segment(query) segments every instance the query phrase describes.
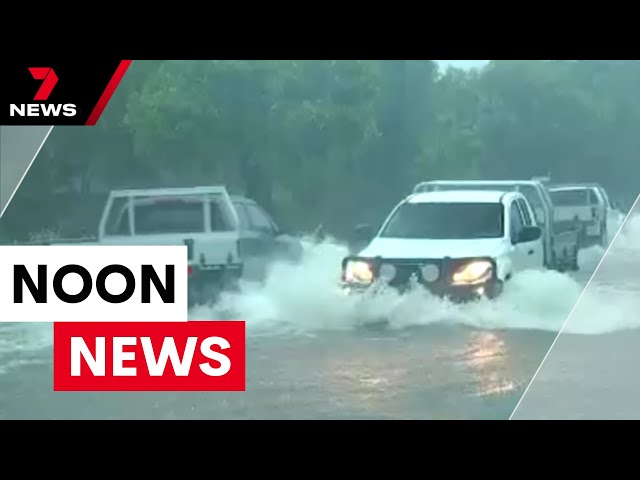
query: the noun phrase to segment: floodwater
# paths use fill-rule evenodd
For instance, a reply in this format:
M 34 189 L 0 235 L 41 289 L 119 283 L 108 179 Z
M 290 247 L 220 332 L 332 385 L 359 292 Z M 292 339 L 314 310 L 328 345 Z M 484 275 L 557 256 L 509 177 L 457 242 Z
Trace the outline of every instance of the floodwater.
M 329 243 L 307 248 L 305 260 L 298 266 L 277 265 L 265 285 L 245 285 L 240 292 L 225 295 L 214 308 L 197 308 L 189 315 L 198 320 L 239 319 L 247 321 L 247 391 L 232 393 L 119 393 L 52 392 L 52 324 L 0 324 L 0 419 L 508 419 L 579 297 L 605 251 L 595 246 L 580 253 L 581 270 L 572 275 L 553 272 L 524 272 L 512 280 L 498 301 L 455 305 L 418 291 L 402 296 L 386 294 L 366 302 L 342 295 L 336 286 L 343 248 Z M 584 352 L 597 341 L 616 342 L 631 353 L 637 352 L 640 322 L 638 300 L 634 268 L 629 256 L 640 233 L 638 217 L 633 219 L 618 240 L 621 252 L 595 278 L 583 299 L 589 314 L 586 319 L 569 321 L 561 337 L 571 344 L 562 360 L 570 371 L 554 368 L 536 402 L 525 409 L 531 416 L 545 417 L 537 408 L 557 404 L 552 387 L 559 381 L 583 382 L 580 377 L 571 377 L 572 352 Z M 384 330 L 357 329 L 359 322 L 384 316 L 391 324 Z M 630 279 L 624 286 L 617 272 L 624 267 Z M 556 373 L 564 370 L 564 381 Z

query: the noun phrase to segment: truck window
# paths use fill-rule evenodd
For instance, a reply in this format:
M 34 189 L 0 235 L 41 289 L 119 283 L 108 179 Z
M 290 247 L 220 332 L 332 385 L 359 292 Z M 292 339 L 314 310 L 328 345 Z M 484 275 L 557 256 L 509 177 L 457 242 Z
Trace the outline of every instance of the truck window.
M 544 187 L 539 190 L 539 192 L 541 197 L 544 205 L 550 210 L 554 209 L 553 208 L 553 202 L 550 195 L 548 190 Z M 533 209 L 533 204 L 532 207 Z
M 589 204 L 593 206 L 598 206 L 602 204 L 603 202 L 599 196 L 598 193 L 595 189 L 590 189 L 589 192 Z
M 135 205 L 135 234 L 201 233 L 205 231 L 204 220 L 204 202 L 199 198 L 192 199 L 179 199 L 145 200 Z
M 243 202 L 234 202 L 234 207 L 238 216 L 240 224 L 240 228 L 244 230 L 250 229 L 250 224 L 246 206 Z
M 248 204 L 247 207 L 251 228 L 252 230 L 274 232 L 274 224 L 266 214 L 256 205 L 252 204 Z
M 423 187 L 421 191 L 441 191 L 464 190 L 491 190 L 518 191 L 524 196 L 529 203 L 533 211 L 537 223 L 541 226 L 545 224 L 544 212 L 546 211 L 545 204 L 540 192 L 536 186 L 531 184 L 503 183 L 497 183 L 489 182 L 480 184 L 458 184 L 454 183 L 448 184 L 435 184 Z
M 510 228 L 511 238 L 517 238 L 522 230 L 524 223 L 519 209 L 517 205 L 516 200 L 510 204 Z
M 585 189 L 570 189 L 568 190 L 559 190 L 551 191 L 550 195 L 555 206 L 584 206 L 588 200 L 587 195 Z
M 231 230 L 232 221 L 231 217 L 232 213 L 228 212 L 229 208 L 221 199 L 211 199 L 210 203 L 210 228 L 212 232 L 222 232 Z
M 131 235 L 129 223 L 127 203 L 128 199 L 126 198 L 114 198 L 111 204 L 107 217 L 105 225 L 105 234 L 112 236 L 127 236 Z
M 547 211 L 545 203 L 545 198 L 543 192 L 536 185 L 528 184 L 514 184 L 514 191 L 517 191 L 522 194 L 529 203 L 534 215 L 534 217 L 538 225 L 544 226 L 546 222 L 545 213 Z
M 523 199 L 518 199 L 516 201 L 523 219 L 524 221 L 524 225 L 529 226 L 533 225 L 532 219 L 530 215 L 529 210 L 526 203 Z
M 384 238 L 443 239 L 466 239 L 499 238 L 503 236 L 504 211 L 502 204 L 498 203 L 404 203 L 393 214 L 384 228 L 380 236 Z
M 531 185 L 521 185 L 516 188 L 527 200 L 531 206 L 534 212 L 538 209 L 544 209 L 544 205 L 539 190 L 535 186 Z M 545 219 L 541 219 L 542 221 Z

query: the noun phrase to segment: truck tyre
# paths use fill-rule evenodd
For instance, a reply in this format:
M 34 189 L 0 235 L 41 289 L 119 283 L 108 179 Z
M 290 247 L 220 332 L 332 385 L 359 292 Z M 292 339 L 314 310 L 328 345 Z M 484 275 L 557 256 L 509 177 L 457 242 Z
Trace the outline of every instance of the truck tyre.
M 203 304 L 201 289 L 199 284 L 190 283 L 188 287 L 188 308 L 191 309 L 197 306 L 199 306 Z
M 207 284 L 200 282 L 192 282 L 188 288 L 188 307 L 191 308 L 198 306 L 206 306 L 209 302 L 209 298 Z
M 562 273 L 564 272 L 564 266 L 562 262 L 558 262 L 558 261 L 555 250 L 554 250 L 551 255 L 551 269 L 559 272 Z
M 219 298 L 223 291 L 231 291 L 239 289 L 239 277 L 230 272 L 219 276 L 205 276 L 191 280 L 188 285 L 188 307 L 192 308 L 196 306 L 212 306 Z
M 602 225 L 601 224 L 600 232 L 601 232 L 599 241 L 600 245 L 604 248 L 606 248 L 608 243 L 608 234 L 606 222 Z

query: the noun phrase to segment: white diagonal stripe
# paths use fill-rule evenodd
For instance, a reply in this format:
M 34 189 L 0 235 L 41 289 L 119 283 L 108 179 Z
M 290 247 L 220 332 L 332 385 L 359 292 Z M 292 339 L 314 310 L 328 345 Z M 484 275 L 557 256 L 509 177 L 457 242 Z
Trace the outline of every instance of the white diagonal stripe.
M 0 218 L 2 217 L 12 200 L 16 193 L 18 189 L 21 185 L 30 169 L 36 157 L 37 157 L 45 143 L 53 128 L 53 126 L 51 126 L 48 131 L 45 135 L 40 145 L 28 165 L 14 189 L 12 193 L 6 203 L 4 207 L 0 213 Z
M 575 303 L 574 306 L 561 327 L 536 371 L 535 372 L 518 402 L 514 408 L 509 418 L 510 421 L 515 414 L 541 369 L 550 353 L 553 349 L 556 343 L 572 316 L 594 278 L 603 262 L 628 220 L 632 215 L 637 204 L 640 199 L 640 194 L 636 199 L 616 233 L 589 279 L 582 292 Z

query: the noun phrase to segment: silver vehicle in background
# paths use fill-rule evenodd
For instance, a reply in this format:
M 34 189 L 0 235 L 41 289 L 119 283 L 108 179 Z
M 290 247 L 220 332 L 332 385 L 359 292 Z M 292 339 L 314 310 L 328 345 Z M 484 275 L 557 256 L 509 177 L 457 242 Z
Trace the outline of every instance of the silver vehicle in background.
M 252 199 L 229 194 L 225 186 L 199 186 L 184 188 L 165 188 L 110 191 L 99 222 L 97 237 L 57 239 L 43 244 L 151 245 L 186 245 L 189 269 L 189 305 L 209 303 L 214 300 L 219 291 L 235 286 L 238 280 L 264 281 L 271 265 L 277 261 L 297 262 L 302 258 L 303 249 L 300 240 L 282 231 L 265 210 Z
M 559 222 L 574 221 L 581 225 L 581 242 L 583 246 L 599 245 L 604 247 L 608 245 L 611 220 L 615 220 L 618 215 L 606 192 L 603 187 L 596 183 L 586 184 L 566 184 L 549 186 L 549 193 L 555 206 L 555 220 Z

